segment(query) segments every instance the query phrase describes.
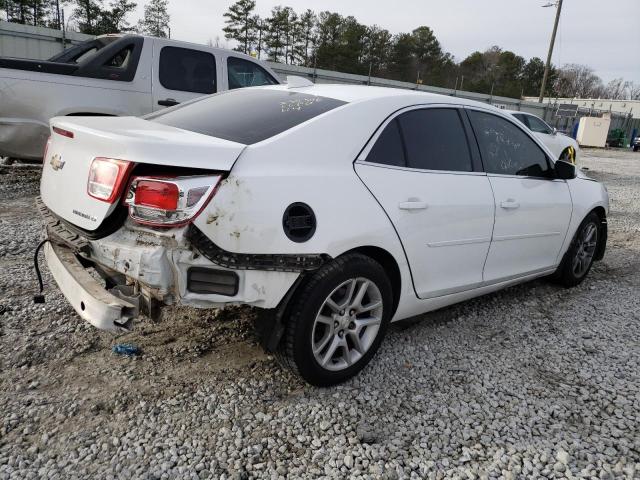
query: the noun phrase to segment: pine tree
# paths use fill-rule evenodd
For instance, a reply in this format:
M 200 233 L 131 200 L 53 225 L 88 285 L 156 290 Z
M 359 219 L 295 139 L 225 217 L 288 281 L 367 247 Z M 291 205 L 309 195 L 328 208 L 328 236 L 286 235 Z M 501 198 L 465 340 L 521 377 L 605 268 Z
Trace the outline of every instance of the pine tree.
M 257 41 L 257 29 L 256 18 L 252 15 L 256 5 L 255 0 L 239 0 L 230 6 L 228 11 L 224 14 L 226 26 L 223 29 L 226 38 L 230 40 L 234 40 L 238 42 L 236 50 L 249 54 L 252 47 Z
M 129 0 L 113 0 L 110 4 L 110 9 L 106 9 L 101 12 L 101 18 L 99 24 L 99 29 L 107 33 L 118 33 L 131 31 L 132 28 L 125 17 L 135 9 L 137 5 Z
M 139 21 L 138 30 L 142 33 L 152 36 L 165 38 L 169 36 L 170 26 L 169 28 L 170 17 L 167 10 L 168 0 L 151 0 L 144 8 L 144 17 Z
M 269 52 L 270 57 L 274 62 L 278 62 L 280 58 L 285 52 L 285 48 L 287 44 L 287 34 L 289 15 L 289 11 L 281 6 L 277 6 L 272 9 L 271 16 L 266 20 L 265 43 Z
M 15 23 L 25 24 L 37 26 L 49 26 L 50 22 L 51 6 L 49 0 L 10 0 L 4 5 L 8 21 Z
M 73 15 L 77 23 L 80 32 L 92 35 L 98 35 L 104 33 L 99 26 L 102 14 L 102 0 L 75 0 L 76 7 L 73 12 Z
M 310 52 L 313 47 L 314 39 L 313 33 L 316 23 L 316 15 L 312 10 L 308 9 L 300 16 L 299 23 L 299 27 L 300 35 L 298 47 L 298 54 L 301 59 L 303 65 L 309 66 Z

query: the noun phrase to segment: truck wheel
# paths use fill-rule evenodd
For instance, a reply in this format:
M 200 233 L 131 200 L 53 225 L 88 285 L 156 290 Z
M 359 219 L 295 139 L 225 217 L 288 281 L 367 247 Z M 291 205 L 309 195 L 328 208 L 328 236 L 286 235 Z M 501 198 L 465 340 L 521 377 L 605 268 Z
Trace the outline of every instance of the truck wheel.
M 593 263 L 599 239 L 599 226 L 601 222 L 600 217 L 592 211 L 583 221 L 578 228 L 574 237 L 559 267 L 554 276 L 559 283 L 567 287 L 571 287 L 576 286 L 582 282 L 589 272 Z
M 356 253 L 340 257 L 318 270 L 292 298 L 283 338 L 276 355 L 281 364 L 297 373 L 310 384 L 322 387 L 340 383 L 356 375 L 374 356 L 386 332 L 391 317 L 392 301 L 392 290 L 390 282 L 382 266 L 369 257 Z

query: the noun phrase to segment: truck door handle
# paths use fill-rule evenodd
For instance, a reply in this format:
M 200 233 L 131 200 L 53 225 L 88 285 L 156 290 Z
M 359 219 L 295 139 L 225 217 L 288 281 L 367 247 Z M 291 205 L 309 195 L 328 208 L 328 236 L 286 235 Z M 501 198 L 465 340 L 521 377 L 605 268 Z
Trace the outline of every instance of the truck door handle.
M 167 99 L 157 101 L 158 105 L 163 106 L 169 107 L 172 106 L 177 105 L 181 102 L 176 101 L 176 100 L 171 98 L 167 98 Z
M 506 201 L 502 201 L 500 204 L 501 208 L 506 209 L 516 209 L 520 207 L 520 204 L 513 199 L 507 199 Z
M 398 204 L 398 208 L 402 210 L 407 210 L 411 211 L 416 210 L 422 210 L 428 208 L 427 202 L 423 202 L 418 200 L 413 200 L 409 199 L 411 200 L 405 202 L 401 202 Z

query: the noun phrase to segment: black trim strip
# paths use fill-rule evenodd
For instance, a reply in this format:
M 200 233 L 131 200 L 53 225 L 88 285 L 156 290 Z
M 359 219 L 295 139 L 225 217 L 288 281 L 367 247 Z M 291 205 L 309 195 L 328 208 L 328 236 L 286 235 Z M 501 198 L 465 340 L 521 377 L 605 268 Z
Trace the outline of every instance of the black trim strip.
M 195 249 L 212 262 L 223 267 L 241 270 L 260 270 L 275 271 L 296 272 L 316 270 L 332 259 L 328 254 L 245 254 L 226 251 L 216 245 L 194 225 L 190 225 L 187 230 L 186 237 Z
M 42 217 L 45 224 L 47 233 L 51 240 L 57 243 L 61 243 L 69 247 L 76 252 L 89 253 L 91 247 L 87 239 L 83 236 L 67 228 L 65 223 L 63 222 L 49 210 L 39 196 L 36 199 L 36 207 Z

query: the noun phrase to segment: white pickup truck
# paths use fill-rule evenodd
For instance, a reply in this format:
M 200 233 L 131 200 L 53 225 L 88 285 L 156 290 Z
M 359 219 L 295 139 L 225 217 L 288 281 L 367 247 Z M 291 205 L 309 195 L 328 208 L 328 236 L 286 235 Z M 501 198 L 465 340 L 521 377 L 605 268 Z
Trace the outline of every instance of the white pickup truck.
M 276 74 L 265 65 L 249 56 L 236 52 L 173 40 L 134 35 L 105 35 L 70 48 L 46 61 L 0 57 L 0 157 L 10 157 L 29 160 L 38 160 L 42 158 L 49 133 L 49 119 L 56 116 L 139 116 L 204 95 L 236 88 L 280 83 Z

